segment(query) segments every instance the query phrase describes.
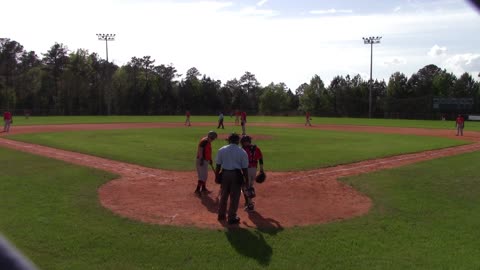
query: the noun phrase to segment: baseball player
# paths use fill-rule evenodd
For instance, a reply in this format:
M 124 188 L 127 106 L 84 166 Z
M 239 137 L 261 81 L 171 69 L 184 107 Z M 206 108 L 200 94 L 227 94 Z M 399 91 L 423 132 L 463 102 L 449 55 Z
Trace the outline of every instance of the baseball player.
M 220 112 L 219 116 L 217 129 L 219 129 L 221 127 L 223 130 L 224 128 L 224 117 L 223 112 Z
M 311 116 L 310 112 L 307 111 L 305 115 L 306 117 L 306 121 L 305 126 L 312 126 L 310 120 L 311 122 Z
M 185 116 L 186 114 L 185 126 L 191 126 L 190 117 L 191 115 L 189 110 L 187 110 Z
M 242 135 L 246 135 L 246 127 L 247 119 L 247 115 L 245 111 L 242 111 L 240 117 L 241 124 L 242 130 Z
M 456 136 L 463 136 L 464 124 L 464 120 L 463 116 L 459 114 L 457 118 L 456 119 L 456 124 L 457 132 Z
M 212 157 L 212 151 L 211 142 L 217 138 L 217 133 L 213 131 L 209 131 L 206 137 L 202 138 L 199 143 L 198 146 L 196 160 L 196 166 L 198 177 L 198 181 L 197 186 L 195 190 L 195 194 L 199 195 L 203 192 L 205 193 L 209 193 L 209 191 L 206 187 L 206 183 L 208 176 L 208 169 L 209 171 L 208 165 L 213 166 Z
M 260 172 L 264 172 L 263 165 L 263 155 L 259 147 L 252 143 L 252 138 L 249 136 L 243 136 L 241 139 L 241 143 L 242 147 L 247 154 L 249 162 L 248 171 L 248 177 L 249 181 L 242 188 L 244 194 L 245 200 L 245 211 L 254 211 L 254 204 L 253 199 L 245 195 L 246 194 L 245 189 L 253 187 L 257 173 L 258 163 L 260 168 Z
M 4 132 L 8 133 L 10 129 L 10 127 L 13 122 L 13 118 L 11 112 L 7 111 L 5 111 L 3 115 L 4 121 Z

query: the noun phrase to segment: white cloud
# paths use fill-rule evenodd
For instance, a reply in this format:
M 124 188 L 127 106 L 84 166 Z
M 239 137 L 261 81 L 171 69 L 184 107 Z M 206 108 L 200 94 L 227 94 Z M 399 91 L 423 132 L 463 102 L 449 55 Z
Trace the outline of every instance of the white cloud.
M 441 47 L 437 45 L 434 45 L 429 51 L 427 54 L 432 57 L 437 57 L 446 55 L 447 49 L 446 47 Z
M 278 11 L 261 8 L 254 3 L 253 7 L 241 9 L 241 5 L 230 2 L 216 1 L 130 0 L 85 0 L 71 12 L 70 7 L 60 0 L 17 0 L 2 2 L 2 10 L 16 10 L 20 6 L 29 6 L 22 15 L 30 20 L 19 21 L 15 12 L 4 12 L 0 17 L 0 25 L 12 25 L 3 29 L 1 35 L 18 41 L 28 50 L 35 50 L 38 55 L 45 53 L 54 42 L 62 42 L 72 50 L 82 47 L 105 56 L 105 44 L 96 39 L 96 32 L 117 33 L 116 41 L 109 43 L 109 59 L 120 65 L 126 63 L 134 56 L 151 55 L 158 65 L 172 63 L 182 75 L 192 66 L 197 67 L 201 73 L 223 81 L 239 77 L 247 70 L 255 74 L 260 82 L 264 85 L 270 82 L 285 82 L 292 90 L 315 74 L 320 75 L 326 84 L 336 75 L 357 74 L 369 74 L 370 62 L 370 48 L 363 44 L 361 37 L 370 34 L 383 35 L 382 43 L 375 46 L 373 73 L 374 78 L 387 78 L 399 68 L 395 64 L 407 58 L 409 62 L 401 66 L 401 72 L 412 73 L 432 62 L 445 60 L 448 56 L 431 59 L 425 54 L 425 48 L 432 45 L 424 42 L 426 34 L 449 48 L 455 47 L 441 39 L 449 40 L 452 31 L 466 42 L 461 42 L 465 52 L 478 52 L 473 38 L 480 30 L 480 16 L 473 10 L 466 10 L 441 13 L 432 12 L 410 13 L 405 10 L 401 12 L 369 15 L 358 15 L 348 10 L 326 11 L 330 15 L 343 12 L 342 16 L 282 16 Z M 475 62 L 453 65 L 458 61 L 451 60 L 452 67 L 459 65 L 467 70 Z M 48 13 L 56 16 L 44 16 Z M 94 5 L 95 13 L 91 12 Z
M 308 13 L 316 15 L 334 14 L 341 14 L 339 13 L 348 14 L 353 13 L 353 10 L 349 9 L 342 9 L 338 10 L 333 8 L 332 9 L 320 10 L 312 10 Z
M 257 6 L 261 7 L 262 6 L 268 2 L 270 0 L 259 0 L 261 1 L 257 2 Z
M 398 6 L 394 8 L 393 12 L 397 13 L 398 12 L 401 10 L 401 6 Z
M 393 57 L 389 58 L 384 61 L 384 65 L 389 66 L 394 66 L 403 65 L 407 63 L 406 59 L 402 57 Z
M 270 9 L 259 9 L 255 7 L 246 7 L 248 8 L 243 8 L 240 12 L 241 15 L 252 16 L 257 16 L 270 17 L 278 15 L 278 12 L 274 10 Z
M 458 75 L 467 72 L 472 73 L 470 72 L 478 73 L 480 70 L 480 53 L 466 53 L 464 54 L 457 54 L 447 58 L 444 63 L 445 67 L 452 71 L 454 73 Z

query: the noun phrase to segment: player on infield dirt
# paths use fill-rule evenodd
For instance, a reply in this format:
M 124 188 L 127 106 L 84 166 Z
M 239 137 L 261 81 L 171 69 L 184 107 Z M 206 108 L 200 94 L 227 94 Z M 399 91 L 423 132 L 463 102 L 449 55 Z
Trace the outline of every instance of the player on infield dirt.
M 10 111 L 5 111 L 3 116 L 4 120 L 4 132 L 8 133 L 10 129 L 11 124 L 13 123 L 13 119 L 12 115 Z
M 311 116 L 310 112 L 307 111 L 305 115 L 306 119 L 305 126 L 312 126 L 310 120 L 311 122 Z
M 241 124 L 242 130 L 242 135 L 246 135 L 246 127 L 247 119 L 247 115 L 245 111 L 242 111 L 240 117 Z
M 217 128 L 218 130 L 221 126 L 222 129 L 224 129 L 224 116 L 223 112 L 221 112 L 219 113 L 218 124 Z
M 212 156 L 212 149 L 211 142 L 217 138 L 217 133 L 213 131 L 209 131 L 206 137 L 202 138 L 199 143 L 197 150 L 196 162 L 196 166 L 198 177 L 198 182 L 195 191 L 196 194 L 199 195 L 203 192 L 205 193 L 209 193 L 209 191 L 206 187 L 206 183 L 208 176 L 209 165 L 213 167 Z
M 465 121 L 462 115 L 459 114 L 457 118 L 456 119 L 456 127 L 457 131 L 456 136 L 463 136 L 464 124 Z
M 248 180 L 249 178 L 248 184 L 244 184 L 242 188 L 244 194 L 245 200 L 245 211 L 254 211 L 254 204 L 253 199 L 245 195 L 246 194 L 245 189 L 253 187 L 257 173 L 257 168 L 259 164 L 260 169 L 260 173 L 264 171 L 263 166 L 263 155 L 259 147 L 252 143 L 252 138 L 249 136 L 243 136 L 241 139 L 241 143 L 242 147 L 247 154 L 249 162 L 248 173 Z
M 183 125 L 187 126 L 191 126 L 190 118 L 191 114 L 190 111 L 187 110 L 185 115 L 186 117 L 185 124 Z

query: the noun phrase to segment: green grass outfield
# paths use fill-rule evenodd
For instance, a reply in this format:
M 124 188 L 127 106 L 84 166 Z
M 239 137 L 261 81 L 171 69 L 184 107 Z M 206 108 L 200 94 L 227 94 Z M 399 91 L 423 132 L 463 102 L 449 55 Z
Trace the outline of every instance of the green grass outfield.
M 304 170 L 355 162 L 363 160 L 459 145 L 467 142 L 443 138 L 406 135 L 357 133 L 319 130 L 315 129 L 288 129 L 252 127 L 248 129 L 250 134 L 261 134 L 273 136 L 272 139 L 255 141 L 264 152 L 266 169 L 277 171 Z M 17 140 L 85 153 L 116 160 L 157 168 L 173 170 L 194 170 L 194 162 L 198 141 L 209 129 L 192 127 L 193 128 L 140 129 L 87 131 L 26 134 L 15 135 L 8 138 Z M 216 140 L 213 145 L 214 155 L 221 146 L 227 143 L 223 140 Z
M 48 117 L 34 116 L 28 119 L 28 120 L 21 116 L 14 118 L 14 125 L 34 125 L 57 124 L 78 124 L 95 123 L 99 124 L 104 123 L 130 123 L 153 122 L 184 122 L 185 116 L 52 116 Z M 422 128 L 445 129 L 454 129 L 454 121 L 426 120 L 409 120 L 387 119 L 346 118 L 337 118 L 317 117 L 313 116 L 312 124 L 329 124 L 352 125 L 380 126 L 395 127 L 409 127 Z M 304 117 L 280 117 L 258 116 L 249 116 L 248 121 L 254 123 L 304 123 Z M 218 120 L 216 116 L 192 116 L 191 120 L 194 126 L 196 122 L 210 122 L 214 123 Z M 480 131 L 480 122 L 466 122 L 466 130 L 473 130 Z M 225 121 L 227 125 L 234 122 L 234 118 L 226 116 Z
M 375 205 L 370 213 L 360 218 L 323 225 L 293 228 L 274 231 L 241 229 L 229 231 L 149 225 L 131 221 L 115 216 L 99 205 L 96 190 L 99 186 L 112 178 L 110 174 L 32 155 L 0 148 L 0 163 L 4 169 L 0 175 L 0 230 L 42 269 L 98 270 L 173 269 L 303 269 L 480 269 L 480 247 L 477 242 L 480 235 L 480 172 L 476 161 L 480 160 L 480 152 L 426 162 L 391 170 L 353 177 L 344 180 L 372 198 Z

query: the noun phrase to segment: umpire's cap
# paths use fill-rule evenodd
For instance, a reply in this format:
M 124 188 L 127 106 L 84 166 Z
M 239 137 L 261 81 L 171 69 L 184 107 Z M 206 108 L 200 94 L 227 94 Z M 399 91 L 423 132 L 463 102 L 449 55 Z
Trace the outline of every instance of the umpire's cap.
M 230 144 L 239 144 L 240 140 L 240 136 L 239 135 L 235 133 L 231 133 L 228 138 L 229 139 L 227 139 Z
M 217 133 L 213 131 L 209 131 L 207 136 L 212 140 L 214 140 L 218 137 Z

